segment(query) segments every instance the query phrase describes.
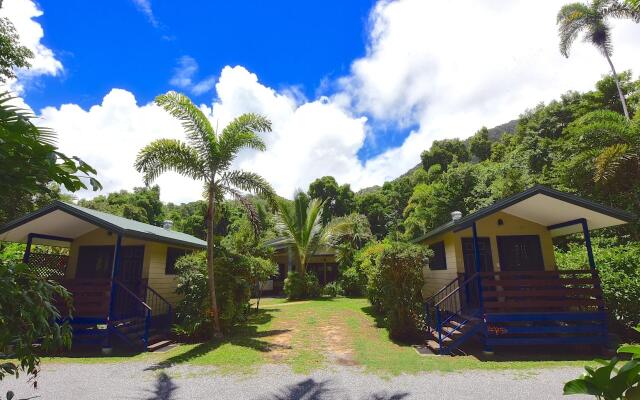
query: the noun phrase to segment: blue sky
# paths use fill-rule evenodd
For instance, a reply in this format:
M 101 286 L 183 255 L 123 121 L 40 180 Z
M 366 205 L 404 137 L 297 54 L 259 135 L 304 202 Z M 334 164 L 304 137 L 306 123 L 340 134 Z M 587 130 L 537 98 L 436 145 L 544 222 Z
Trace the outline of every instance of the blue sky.
M 279 194 L 289 196 L 318 177 L 329 175 L 357 190 L 395 178 L 419 162 L 421 152 L 437 139 L 469 136 L 483 126 L 491 127 L 515 118 L 528 107 L 553 99 L 568 90 L 589 90 L 609 67 L 595 49 L 577 41 L 569 60 L 559 54 L 555 15 L 565 0 L 536 1 L 461 0 L 443 3 L 434 0 L 216 1 L 190 1 L 130 0 L 104 1 L 4 0 L 0 13 L 13 21 L 24 45 L 36 53 L 31 71 L 18 71 L 18 79 L 8 84 L 46 125 L 58 132 L 60 150 L 78 156 L 97 168 L 105 192 L 142 186 L 142 179 L 132 166 L 138 151 L 152 140 L 167 137 L 184 139 L 180 125 L 152 102 L 155 96 L 168 90 L 179 90 L 189 95 L 219 128 L 246 111 L 261 113 L 273 121 L 273 132 L 264 135 L 268 150 L 242 152 L 233 167 L 259 172 L 271 183 Z M 640 65 L 640 25 L 627 21 L 613 22 L 614 63 L 620 71 Z M 162 200 L 179 202 L 200 199 L 201 185 L 170 174 L 159 179 Z M 97 193 L 81 192 L 80 197 L 91 197 Z
M 225 65 L 242 65 L 259 76 L 264 84 L 277 89 L 296 85 L 307 97 L 314 98 L 324 79 L 332 79 L 347 74 L 352 61 L 364 55 L 367 19 L 373 0 L 278 1 L 274 2 L 249 0 L 231 1 L 189 1 L 187 6 L 185 2 L 156 1 L 153 10 L 154 23 L 130 0 L 102 1 L 72 0 L 61 7 L 59 1 L 43 0 L 38 2 L 44 14 L 39 20 L 46 33 L 44 44 L 56 52 L 66 71 L 64 79 L 46 78 L 41 89 L 27 92 L 26 99 L 36 108 L 58 103 L 73 102 L 85 107 L 97 103 L 111 87 L 121 87 L 133 91 L 141 102 L 151 101 L 157 94 L 170 89 L 169 81 L 179 58 L 186 55 L 193 57 L 200 66 L 198 74 L 202 78 L 218 74 Z M 192 98 L 197 101 L 210 101 L 214 94 L 212 90 Z

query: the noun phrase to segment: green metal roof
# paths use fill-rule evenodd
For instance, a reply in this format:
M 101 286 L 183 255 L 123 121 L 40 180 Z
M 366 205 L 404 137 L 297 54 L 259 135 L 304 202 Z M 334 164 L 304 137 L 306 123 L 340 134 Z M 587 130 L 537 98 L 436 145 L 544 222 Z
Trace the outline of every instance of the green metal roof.
M 132 237 L 154 241 L 198 248 L 206 248 L 207 243 L 204 241 L 191 235 L 171 230 L 103 212 L 60 201 L 54 201 L 53 203 L 43 208 L 0 227 L 0 234 L 12 229 L 56 210 L 60 210 L 95 225 L 127 237 Z
M 584 208 L 612 217 L 628 222 L 631 222 L 634 218 L 633 214 L 622 210 L 600 204 L 590 200 L 568 193 L 559 191 L 555 189 L 542 185 L 536 185 L 522 192 L 498 201 L 491 205 L 470 214 L 456 221 L 450 221 L 434 229 L 419 237 L 413 239 L 412 242 L 419 242 L 449 231 L 457 231 L 471 227 L 474 222 L 487 216 L 495 213 L 538 194 L 544 195 Z

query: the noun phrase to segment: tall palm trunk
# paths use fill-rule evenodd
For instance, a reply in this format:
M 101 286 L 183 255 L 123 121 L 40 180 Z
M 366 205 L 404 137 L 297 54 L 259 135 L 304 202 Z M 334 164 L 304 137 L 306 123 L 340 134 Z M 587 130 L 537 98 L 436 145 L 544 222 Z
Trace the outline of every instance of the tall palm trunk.
M 207 265 L 209 289 L 211 302 L 212 324 L 214 338 L 222 338 L 223 336 L 220 326 L 219 315 L 216 296 L 214 272 L 214 237 L 215 215 L 215 198 L 213 188 L 210 188 L 208 196 L 207 236 Z
M 630 118 L 625 98 L 621 88 L 617 73 L 608 53 L 607 49 L 603 49 L 604 54 L 609 64 L 612 71 L 614 80 L 616 84 L 618 92 L 623 109 L 624 114 L 627 120 L 630 120 Z

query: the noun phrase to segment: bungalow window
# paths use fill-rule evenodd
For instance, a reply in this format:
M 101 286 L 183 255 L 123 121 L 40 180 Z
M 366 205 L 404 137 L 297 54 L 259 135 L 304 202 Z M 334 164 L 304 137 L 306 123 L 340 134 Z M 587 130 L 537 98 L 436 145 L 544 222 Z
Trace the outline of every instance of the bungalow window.
M 179 258 L 189 253 L 187 250 L 178 248 L 168 247 L 167 252 L 165 270 L 165 274 L 170 275 L 175 274 L 175 264 L 178 258 Z
M 443 241 L 429 245 L 434 254 L 431 258 L 429 264 L 429 268 L 432 270 L 447 270 L 446 261 L 445 246 Z

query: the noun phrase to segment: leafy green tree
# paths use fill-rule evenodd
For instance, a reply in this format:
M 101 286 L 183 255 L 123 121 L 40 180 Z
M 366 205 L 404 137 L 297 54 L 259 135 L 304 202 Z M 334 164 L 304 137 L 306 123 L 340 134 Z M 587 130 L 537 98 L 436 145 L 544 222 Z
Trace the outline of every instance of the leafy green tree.
M 584 32 L 584 40 L 595 46 L 606 59 L 610 67 L 615 81 L 625 117 L 630 119 L 624 94 L 619 82 L 617 73 L 611 59 L 613 47 L 611 40 L 611 29 L 607 20 L 609 16 L 629 18 L 634 18 L 633 10 L 627 7 L 609 8 L 611 1 L 605 0 L 592 0 L 590 4 L 576 3 L 568 4 L 562 7 L 557 16 L 557 23 L 559 27 L 560 45 L 560 52 L 568 58 L 571 46 L 580 34 Z
M 30 68 L 30 61 L 33 57 L 33 53 L 27 48 L 19 44 L 19 37 L 11 21 L 7 18 L 0 18 L 0 82 L 4 82 L 9 78 L 15 78 L 15 68 Z
M 322 216 L 324 205 L 320 199 L 311 199 L 302 192 L 297 192 L 294 196 L 293 202 L 282 199 L 277 199 L 278 209 L 277 229 L 292 241 L 297 259 L 298 272 L 301 276 L 305 276 L 307 266 L 309 259 L 326 239 L 324 235 L 326 230 L 325 226 L 322 223 Z
M 79 200 L 78 203 L 81 206 L 109 213 L 149 224 L 160 226 L 163 221 L 163 205 L 160 199 L 160 189 L 158 185 L 151 187 L 135 187 L 132 192 L 123 190 L 105 195 L 98 196 L 90 200 Z
M 455 160 L 459 162 L 466 162 L 470 160 L 470 154 L 464 142 L 459 139 L 444 139 L 446 140 L 434 141 L 430 149 L 422 153 L 421 157 L 423 168 L 427 171 L 429 171 L 430 167 L 437 164 L 441 166 L 443 171 L 446 171 L 449 165 Z
M 489 133 L 487 128 L 483 127 L 477 132 L 471 138 L 469 142 L 469 148 L 472 155 L 476 157 L 481 161 L 488 159 L 491 155 L 491 150 L 492 144 L 489 138 Z
M 244 114 L 236 118 L 219 133 L 213 127 L 205 114 L 184 95 L 171 91 L 156 98 L 156 104 L 162 107 L 173 116 L 180 120 L 187 137 L 187 143 L 171 139 L 159 139 L 149 144 L 139 152 L 135 165 L 137 170 L 144 173 L 145 184 L 149 184 L 166 171 L 171 170 L 204 183 L 206 191 L 208 209 L 207 214 L 207 262 L 213 329 L 214 337 L 223 337 L 219 320 L 214 271 L 214 259 L 215 255 L 214 234 L 216 208 L 225 195 L 231 196 L 244 206 L 255 228 L 260 229 L 256 210 L 252 203 L 244 197 L 242 191 L 251 191 L 269 198 L 273 197 L 273 189 L 262 177 L 255 173 L 237 170 L 230 170 L 231 163 L 240 151 L 247 148 L 263 151 L 266 145 L 257 133 L 271 131 L 271 122 L 264 117 L 254 114 Z
M 349 184 L 338 185 L 335 179 L 331 176 L 326 176 L 313 181 L 309 186 L 308 194 L 312 198 L 317 198 L 324 202 L 324 209 L 322 217 L 322 222 L 326 225 L 332 218 L 346 215 L 352 212 L 355 206 L 354 194 Z
M 191 202 L 178 205 L 171 203 L 166 204 L 163 208 L 163 213 L 166 218 L 174 222 L 174 227 L 177 231 L 186 233 L 202 239 L 206 239 L 206 226 L 207 204 L 205 201 L 199 200 L 197 201 Z
M 54 304 L 56 299 L 69 311 L 72 311 L 71 295 L 65 288 L 58 284 L 40 277 L 26 264 L 9 261 L 0 261 L 0 354 L 9 355 L 8 360 L 0 360 L 0 381 L 7 375 L 13 375 L 18 376 L 22 371 L 34 378 L 34 385 L 37 385 L 37 376 L 39 372 L 40 358 L 42 351 L 52 351 L 71 346 L 71 326 L 66 322 L 62 323 L 56 322 L 70 317 L 70 313 L 61 314 Z M 33 345 L 39 342 L 39 348 Z M 17 364 L 13 359 L 19 360 Z
M 368 220 L 365 215 L 353 213 L 343 217 L 334 218 L 327 228 L 327 239 L 329 243 L 337 249 L 336 256 L 337 262 L 344 267 L 351 265 L 355 252 L 360 249 L 368 242 L 373 239 L 373 237 Z
M 15 218 L 32 209 L 38 203 L 45 203 L 49 199 L 58 197 L 60 185 L 70 192 L 86 189 L 88 183 L 95 191 L 103 188 L 95 177 L 96 171 L 90 166 L 77 157 L 70 157 L 59 151 L 55 145 L 56 135 L 52 130 L 36 126 L 33 122 L 33 116 L 28 112 L 12 105 L 13 96 L 8 93 L 1 93 L 0 99 L 0 168 L 0 222 Z
M 374 191 L 363 194 L 356 197 L 357 211 L 361 214 L 366 215 L 370 225 L 372 233 L 379 239 L 383 238 L 388 234 L 389 213 L 387 207 L 387 200 L 381 190 Z

